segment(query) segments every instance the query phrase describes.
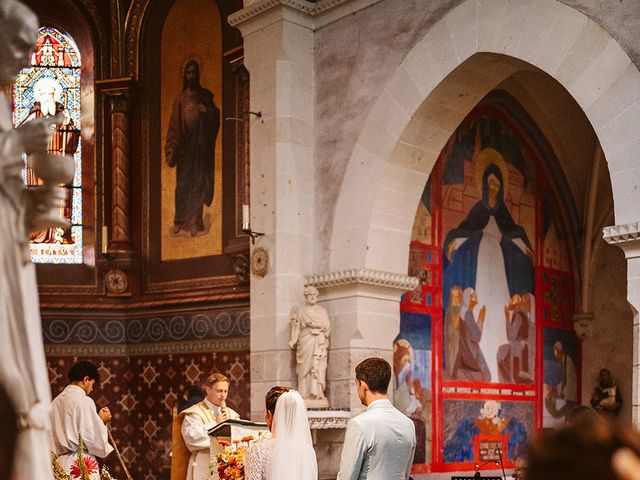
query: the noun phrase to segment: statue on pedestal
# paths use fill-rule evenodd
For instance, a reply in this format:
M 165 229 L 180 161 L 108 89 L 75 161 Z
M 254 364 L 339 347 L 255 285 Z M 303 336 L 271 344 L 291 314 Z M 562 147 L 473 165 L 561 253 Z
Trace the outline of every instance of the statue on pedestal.
M 46 158 L 46 148 L 52 132 L 51 125 L 62 121 L 62 117 L 56 116 L 34 120 L 17 129 L 12 128 L 11 100 L 0 92 L 0 229 L 2 236 L 0 243 L 0 382 L 8 392 L 17 412 L 19 429 L 17 450 L 11 478 L 15 480 L 49 480 L 53 478 L 49 456 L 49 415 L 51 399 L 49 381 L 43 347 L 35 270 L 29 259 L 27 231 L 56 226 L 50 221 L 59 214 L 60 188 L 26 189 L 21 175 L 24 164 L 22 154 L 40 154 L 38 162 L 42 170 L 35 172 L 41 177 L 62 178 L 59 169 L 65 170 L 62 176 L 68 177 L 68 161 L 63 160 L 60 164 L 52 163 Z M 28 7 L 16 0 L 0 0 L 0 81 L 5 92 L 23 67 L 28 66 L 38 27 L 37 17 Z
M 304 289 L 305 305 L 292 308 L 290 317 L 291 323 L 291 336 L 289 345 L 296 350 L 296 356 L 298 383 L 298 390 L 308 408 L 327 408 L 329 405 L 324 393 L 326 386 L 326 374 L 331 321 L 325 308 L 317 304 L 318 291 L 314 286 L 309 286 Z

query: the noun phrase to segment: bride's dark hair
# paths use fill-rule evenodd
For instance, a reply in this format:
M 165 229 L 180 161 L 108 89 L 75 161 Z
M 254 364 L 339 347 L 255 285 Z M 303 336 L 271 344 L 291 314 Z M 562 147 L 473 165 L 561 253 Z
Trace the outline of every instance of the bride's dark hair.
M 276 403 L 278 399 L 282 394 L 292 390 L 292 388 L 287 386 L 274 386 L 266 393 L 265 399 L 266 409 L 273 415 L 275 411 Z

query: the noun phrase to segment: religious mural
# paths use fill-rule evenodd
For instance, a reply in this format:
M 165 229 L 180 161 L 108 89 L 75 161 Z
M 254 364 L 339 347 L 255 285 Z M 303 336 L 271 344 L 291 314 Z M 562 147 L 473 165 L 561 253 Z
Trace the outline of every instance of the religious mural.
M 543 426 L 548 427 L 558 427 L 564 423 L 564 416 L 579 403 L 578 380 L 579 350 L 578 339 L 572 330 L 553 328 L 544 328 L 544 353 L 543 368 L 544 376 L 543 391 L 544 403 Z
M 162 156 L 161 177 L 161 260 L 166 261 L 221 254 L 222 247 L 222 136 L 221 132 L 222 88 L 222 38 L 219 9 L 213 0 L 178 0 L 173 5 L 166 18 L 162 33 L 161 52 L 161 143 Z M 191 12 L 199 12 L 195 18 Z
M 527 442 L 533 432 L 534 407 L 528 402 L 499 401 L 495 400 L 476 401 L 458 400 L 444 400 L 443 405 L 443 422 L 444 462 L 449 463 L 461 463 L 472 461 L 479 463 L 498 461 L 511 462 L 525 454 Z
M 430 344 L 432 408 L 426 451 L 433 452 L 414 471 L 465 470 L 491 459 L 499 451 L 507 467 L 523 454 L 528 437 L 554 414 L 562 415 L 577 396 L 578 347 L 570 324 L 573 308 L 572 259 L 557 187 L 550 183 L 542 166 L 557 162 L 542 136 L 517 103 L 504 92 L 494 92 L 469 114 L 448 141 L 430 175 L 416 211 L 410 247 L 408 274 L 421 279 L 418 287 L 402 297 L 400 332 L 394 346 L 394 355 L 409 343 L 415 352 L 415 334 L 419 331 Z M 406 363 L 396 365 L 396 404 L 402 406 L 409 400 L 399 387 L 411 392 L 405 376 L 399 375 L 414 356 L 406 354 Z M 428 329 L 414 318 L 428 318 Z M 544 367 L 541 349 L 544 330 Z
M 403 312 L 401 316 L 401 332 L 395 340 L 393 348 L 394 398 L 395 406 L 412 419 L 416 428 L 417 443 L 414 463 L 424 463 L 431 452 L 427 452 L 427 437 L 431 438 L 431 366 L 432 362 L 431 353 L 431 319 L 429 315 L 407 312 Z

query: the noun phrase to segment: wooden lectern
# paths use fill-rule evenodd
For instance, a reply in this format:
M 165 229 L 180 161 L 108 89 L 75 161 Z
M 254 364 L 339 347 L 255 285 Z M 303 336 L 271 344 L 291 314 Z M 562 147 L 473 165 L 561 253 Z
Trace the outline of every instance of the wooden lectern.
M 254 422 L 246 420 L 236 419 L 229 419 L 213 427 L 207 432 L 210 437 L 210 460 L 214 465 L 216 462 L 216 456 L 224 451 L 224 447 L 217 442 L 222 441 L 226 441 L 231 443 L 237 440 L 238 441 L 247 436 L 258 437 L 259 432 L 268 432 L 267 424 L 262 422 Z

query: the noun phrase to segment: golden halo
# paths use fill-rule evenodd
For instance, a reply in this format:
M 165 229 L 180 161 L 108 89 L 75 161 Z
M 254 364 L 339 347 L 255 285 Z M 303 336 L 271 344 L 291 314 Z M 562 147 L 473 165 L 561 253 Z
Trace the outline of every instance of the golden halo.
M 483 175 L 487 167 L 492 164 L 496 165 L 501 172 L 502 178 L 503 196 L 503 200 L 507 199 L 509 180 L 509 173 L 508 166 L 499 152 L 492 148 L 484 148 L 475 156 L 475 181 L 480 195 L 482 198 L 483 186 Z

